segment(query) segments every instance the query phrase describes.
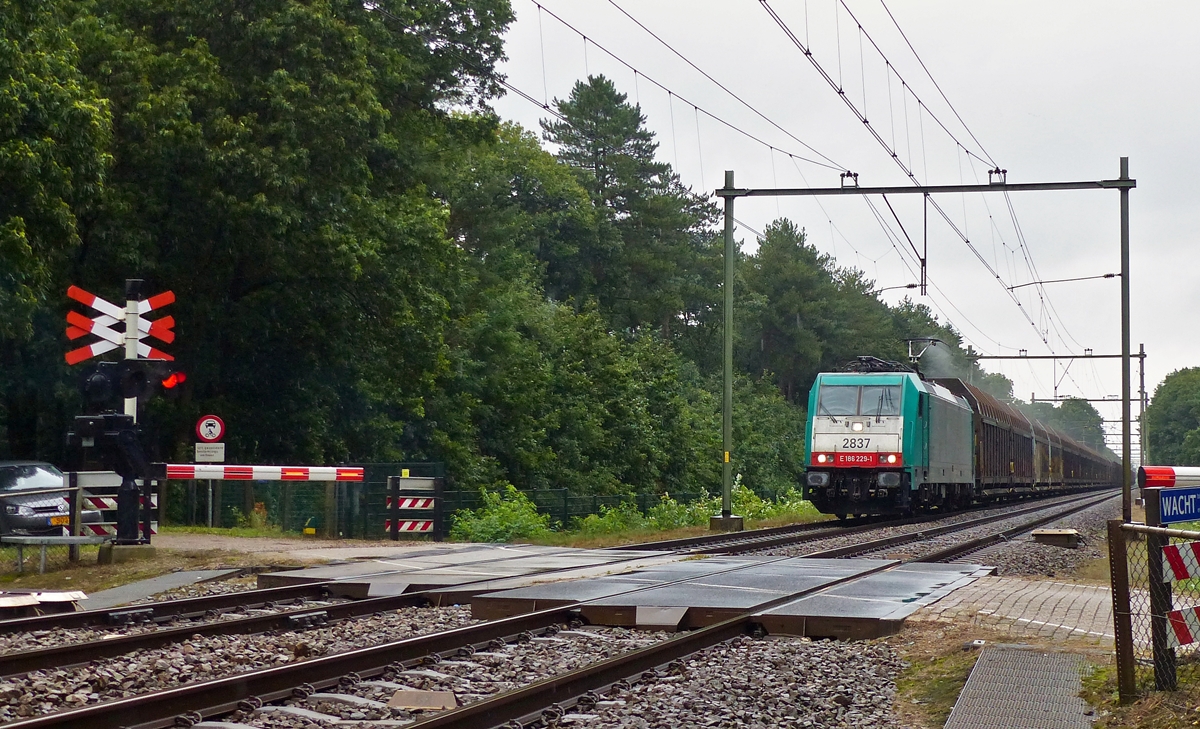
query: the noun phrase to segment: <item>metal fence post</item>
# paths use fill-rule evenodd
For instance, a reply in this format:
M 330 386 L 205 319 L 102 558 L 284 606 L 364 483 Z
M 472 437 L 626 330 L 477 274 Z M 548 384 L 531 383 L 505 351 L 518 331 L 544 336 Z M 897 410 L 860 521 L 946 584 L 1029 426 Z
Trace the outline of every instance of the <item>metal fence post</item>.
M 329 483 L 325 485 L 324 526 L 326 537 L 333 539 L 338 538 L 338 531 L 337 520 L 338 516 L 336 483 Z
M 447 534 L 445 522 L 445 511 L 443 498 L 444 490 L 444 478 L 439 477 L 434 479 L 434 511 L 433 540 L 437 542 L 442 542 Z
M 1171 583 L 1164 580 L 1163 561 L 1163 548 L 1170 540 L 1162 534 L 1151 532 L 1146 537 L 1147 569 L 1151 616 L 1151 637 L 1156 691 L 1173 691 L 1177 688 L 1176 655 L 1169 642 L 1167 613 L 1172 609 Z M 1161 528 L 1161 489 L 1145 489 L 1146 525 Z
M 142 509 L 142 524 L 141 528 L 142 536 L 142 543 L 147 544 L 151 544 L 152 530 L 152 515 L 154 500 L 153 496 L 157 485 L 161 482 L 152 479 L 146 478 L 142 480 L 142 502 L 140 505 Z
M 80 536 L 82 503 L 82 493 L 78 481 L 78 473 L 72 470 L 68 475 L 68 485 L 70 489 L 68 493 L 70 518 L 69 527 L 70 536 Z M 70 545 L 68 551 L 68 560 L 72 563 L 78 562 L 80 558 L 80 545 Z
M 387 477 L 387 485 L 388 497 L 390 500 L 389 515 L 390 519 L 389 530 L 390 539 L 397 542 L 399 538 L 399 508 L 400 504 L 399 493 L 400 477 L 391 475 Z
M 1135 698 L 1136 691 L 1135 660 L 1132 632 L 1132 627 L 1127 544 L 1125 533 L 1120 529 L 1124 521 L 1118 519 L 1108 521 L 1108 539 L 1113 609 L 1114 629 L 1119 695 L 1120 704 L 1130 704 Z
M 569 489 L 563 488 L 565 489 L 561 489 L 562 501 L 562 515 L 561 522 L 564 528 L 568 528 L 570 523 L 569 520 L 570 516 L 569 503 Z

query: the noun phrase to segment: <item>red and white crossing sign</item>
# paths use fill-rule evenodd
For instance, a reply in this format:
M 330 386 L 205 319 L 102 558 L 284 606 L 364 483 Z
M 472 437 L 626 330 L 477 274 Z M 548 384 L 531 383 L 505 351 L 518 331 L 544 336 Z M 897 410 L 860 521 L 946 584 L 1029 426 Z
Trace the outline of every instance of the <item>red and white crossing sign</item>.
M 68 312 L 66 334 L 69 339 L 74 340 L 90 335 L 97 336 L 99 340 L 91 344 L 68 351 L 65 356 L 66 362 L 73 365 L 125 345 L 125 332 L 112 328 L 118 324 L 124 325 L 126 318 L 125 309 L 76 286 L 68 288 L 68 297 L 99 312 L 98 316 L 89 318 L 75 311 Z M 170 315 L 153 321 L 141 316 L 175 302 L 175 295 L 170 290 L 138 302 L 137 333 L 137 350 L 139 358 L 174 361 L 172 356 L 141 341 L 149 336 L 168 344 L 174 341 L 174 319 Z

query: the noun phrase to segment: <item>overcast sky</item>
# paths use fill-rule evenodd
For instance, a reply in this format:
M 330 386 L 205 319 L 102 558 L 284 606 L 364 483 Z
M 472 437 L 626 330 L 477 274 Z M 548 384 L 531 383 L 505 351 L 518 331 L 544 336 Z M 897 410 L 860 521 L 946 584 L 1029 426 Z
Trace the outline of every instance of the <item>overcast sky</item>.
M 1147 345 L 1146 380 L 1150 393 L 1168 372 L 1199 363 L 1195 312 L 1200 310 L 1195 204 L 1200 148 L 1195 137 L 1200 104 L 1200 2 L 964 2 L 887 0 L 889 9 L 933 78 L 925 72 L 879 0 L 774 0 L 769 3 L 889 146 L 924 184 L 986 183 L 989 166 L 963 150 L 1008 169 L 1008 182 L 1095 180 L 1118 177 L 1120 156 L 1128 156 L 1137 187 L 1131 194 L 1132 349 Z M 642 109 L 660 145 L 658 153 L 696 191 L 720 188 L 724 170 L 735 170 L 738 187 L 827 187 L 841 184 L 837 170 L 797 159 L 803 157 L 857 172 L 861 186 L 907 183 L 900 168 L 757 0 L 541 0 L 543 6 L 583 32 L 589 43 L 528 0 L 512 0 L 518 18 L 507 35 L 508 81 L 539 100 L 565 98 L 576 80 L 603 72 Z M 1019 308 L 1004 286 L 1120 271 L 1118 196 L 1115 191 L 1013 192 L 1010 197 L 1025 248 L 1003 195 L 943 195 L 935 199 L 985 260 L 987 267 L 932 208 L 928 226 L 930 297 L 918 297 L 985 354 L 1120 353 L 1120 279 L 1047 284 L 1048 305 L 1033 286 L 1016 289 Z M 753 246 L 754 231 L 783 215 L 806 227 L 812 243 L 844 265 L 860 267 L 883 288 L 916 282 L 900 252 L 904 235 L 881 200 L 874 197 L 890 235 L 861 196 L 838 198 L 738 199 L 739 236 Z M 1058 385 L 1058 395 L 1120 396 L 1120 360 L 1077 361 Z M 1052 396 L 1055 378 L 1050 362 L 989 362 L 984 368 L 1009 375 L 1020 398 Z M 787 132 L 758 117 L 621 14 L 614 2 Z M 909 236 L 920 247 L 925 232 L 919 195 L 888 197 Z M 547 113 L 512 92 L 494 105 L 501 115 L 534 130 Z M 1119 404 L 1096 404 L 1106 418 L 1120 418 Z M 901 289 L 881 294 L 890 303 L 917 292 Z M 713 114 L 765 142 L 761 144 L 711 118 Z M 603 46 L 639 71 L 635 73 L 595 45 Z M 934 81 L 966 124 L 958 121 Z

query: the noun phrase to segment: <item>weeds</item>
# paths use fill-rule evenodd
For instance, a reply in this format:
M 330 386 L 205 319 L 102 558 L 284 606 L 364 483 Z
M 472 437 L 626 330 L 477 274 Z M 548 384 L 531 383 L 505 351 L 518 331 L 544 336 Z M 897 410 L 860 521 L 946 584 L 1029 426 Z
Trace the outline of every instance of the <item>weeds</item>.
M 538 514 L 536 506 L 530 499 L 511 485 L 507 485 L 503 493 L 486 490 L 482 491 L 483 506 L 478 509 L 460 510 L 454 514 L 450 535 L 451 539 L 462 541 L 485 542 L 509 542 L 519 539 L 545 538 L 551 534 L 549 515 Z
M 568 531 L 557 523 L 552 526 L 548 515 L 540 515 L 532 501 L 508 484 L 504 493 L 483 491 L 484 506 L 478 509 L 458 511 L 455 516 L 450 538 L 459 540 L 493 542 L 520 539 L 546 539 L 556 530 L 588 538 L 638 532 L 667 531 L 707 525 L 710 517 L 721 510 L 721 496 L 704 494 L 699 500 L 684 504 L 665 493 L 658 503 L 642 514 L 632 497 L 615 507 L 602 506 L 600 513 L 575 519 Z M 811 520 L 822 516 L 812 504 L 802 499 L 799 491 L 791 489 L 775 499 L 763 499 L 743 484 L 737 476 L 731 493 L 733 512 L 753 522 L 772 520 Z

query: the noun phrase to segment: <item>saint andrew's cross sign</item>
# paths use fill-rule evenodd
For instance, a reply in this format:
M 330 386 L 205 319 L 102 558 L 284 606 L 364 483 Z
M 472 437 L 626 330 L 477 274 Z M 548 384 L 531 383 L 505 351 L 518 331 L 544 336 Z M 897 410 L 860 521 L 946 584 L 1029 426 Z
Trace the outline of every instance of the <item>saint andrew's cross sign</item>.
M 97 336 L 98 340 L 90 344 L 68 351 L 65 356 L 66 363 L 74 365 L 126 345 L 126 333 L 113 328 L 118 325 L 125 325 L 131 320 L 127 310 L 76 286 L 71 286 L 67 293 L 69 298 L 97 311 L 99 315 L 90 318 L 74 311 L 68 312 L 66 318 L 68 325 L 66 333 L 69 340 L 76 340 L 89 335 Z M 175 302 L 174 292 L 167 291 L 136 303 L 137 351 L 138 358 L 174 361 L 172 356 L 142 341 L 149 336 L 167 344 L 173 342 L 175 337 L 173 329 L 175 323 L 172 315 L 153 320 L 146 319 L 143 315 Z

